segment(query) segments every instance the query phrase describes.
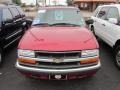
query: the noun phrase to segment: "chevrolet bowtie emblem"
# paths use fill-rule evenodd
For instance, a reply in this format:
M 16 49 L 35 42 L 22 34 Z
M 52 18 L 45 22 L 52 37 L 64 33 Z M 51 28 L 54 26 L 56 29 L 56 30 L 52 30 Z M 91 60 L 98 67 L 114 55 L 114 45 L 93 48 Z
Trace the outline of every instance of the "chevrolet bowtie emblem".
M 54 58 L 53 61 L 55 63 L 61 63 L 63 60 L 64 59 L 58 58 Z

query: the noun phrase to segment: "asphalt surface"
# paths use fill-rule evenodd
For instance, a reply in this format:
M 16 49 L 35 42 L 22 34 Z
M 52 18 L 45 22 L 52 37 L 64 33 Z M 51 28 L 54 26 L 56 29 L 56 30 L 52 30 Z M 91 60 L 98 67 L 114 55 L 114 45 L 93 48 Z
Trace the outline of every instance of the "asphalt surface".
M 113 50 L 106 44 L 100 40 L 99 39 L 100 49 L 100 56 L 102 65 L 102 69 L 93 77 L 80 79 L 75 80 L 61 81 L 53 81 L 32 79 L 27 78 L 20 74 L 15 68 L 15 64 L 17 55 L 16 56 L 17 48 L 17 44 L 14 44 L 13 46 L 6 50 L 5 60 L 2 67 L 0 69 L 0 90 L 120 90 L 120 70 L 118 70 L 115 66 L 113 62 L 114 60 L 113 54 Z

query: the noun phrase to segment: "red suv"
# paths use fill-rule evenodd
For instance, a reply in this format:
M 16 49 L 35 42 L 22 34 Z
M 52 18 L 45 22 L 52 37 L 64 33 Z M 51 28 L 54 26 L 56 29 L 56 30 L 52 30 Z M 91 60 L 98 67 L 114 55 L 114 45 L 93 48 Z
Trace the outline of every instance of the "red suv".
M 75 7 L 65 7 L 61 6 L 57 7 L 58 6 L 54 7 L 46 7 L 42 8 L 39 10 L 37 15 L 33 22 L 31 27 L 25 34 L 21 40 L 18 47 L 18 58 L 16 64 L 16 68 L 23 74 L 29 77 L 31 77 L 43 79 L 55 79 L 59 80 L 81 78 L 93 75 L 94 74 L 99 70 L 101 66 L 99 58 L 99 46 L 94 36 L 86 27 L 85 21 L 84 20 L 79 9 Z

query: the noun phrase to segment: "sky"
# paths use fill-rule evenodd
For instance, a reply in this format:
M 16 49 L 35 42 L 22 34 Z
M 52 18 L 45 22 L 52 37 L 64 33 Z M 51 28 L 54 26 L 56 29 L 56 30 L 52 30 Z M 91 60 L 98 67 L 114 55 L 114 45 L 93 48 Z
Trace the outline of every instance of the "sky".
M 35 4 L 36 2 L 36 0 L 21 0 L 22 3 L 26 3 L 28 5 L 32 3 Z M 59 4 L 65 5 L 66 4 L 66 0 L 57 0 Z M 46 0 L 47 6 L 49 4 L 49 0 Z M 50 0 L 51 6 L 53 3 L 52 4 L 53 0 Z

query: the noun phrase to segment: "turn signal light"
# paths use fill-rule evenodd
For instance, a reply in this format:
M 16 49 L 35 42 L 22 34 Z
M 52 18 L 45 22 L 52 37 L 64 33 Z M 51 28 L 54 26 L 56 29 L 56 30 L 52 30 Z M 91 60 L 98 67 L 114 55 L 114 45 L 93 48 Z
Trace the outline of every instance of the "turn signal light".
M 80 64 L 87 64 L 94 63 L 98 62 L 99 58 L 97 56 L 96 58 L 92 58 L 86 59 L 80 61 Z
M 31 59 L 19 58 L 18 57 L 18 61 L 22 63 L 31 64 L 36 64 L 36 61 Z

